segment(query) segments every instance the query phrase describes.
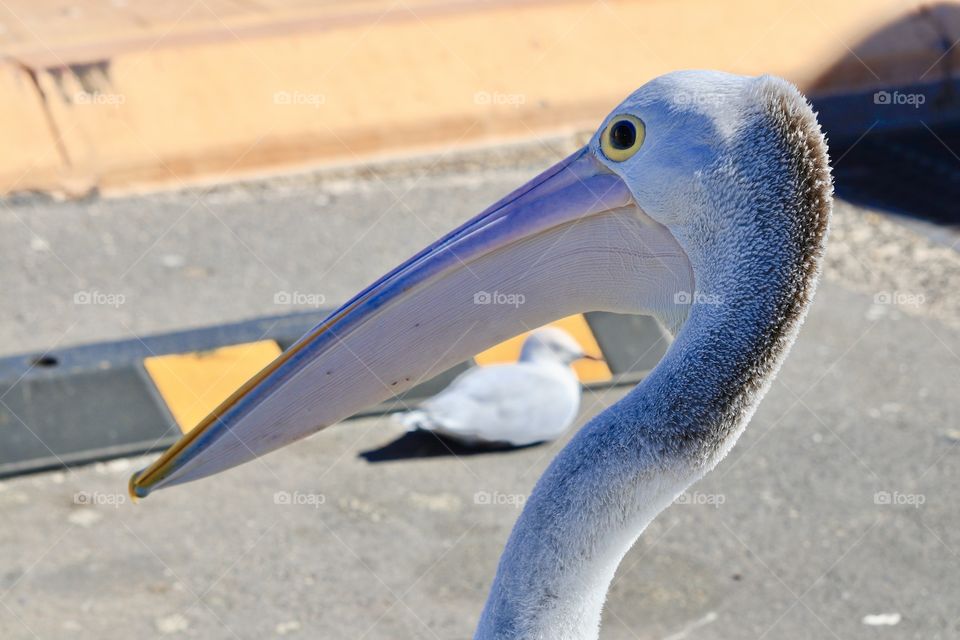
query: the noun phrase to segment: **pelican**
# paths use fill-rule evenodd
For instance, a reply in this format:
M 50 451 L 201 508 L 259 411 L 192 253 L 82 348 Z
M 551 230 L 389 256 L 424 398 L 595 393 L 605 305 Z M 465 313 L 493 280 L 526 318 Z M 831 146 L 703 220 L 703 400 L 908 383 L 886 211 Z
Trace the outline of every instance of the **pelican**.
M 741 434 L 790 349 L 808 309 L 818 277 L 832 205 L 832 186 L 826 143 L 810 105 L 790 83 L 770 76 L 746 77 L 704 70 L 667 73 L 643 85 L 607 116 L 587 145 L 385 275 L 341 307 L 238 391 L 148 468 L 130 478 L 134 496 L 217 473 L 315 432 L 511 336 L 576 312 L 598 310 L 651 314 L 675 335 L 667 354 L 636 388 L 588 422 L 555 457 L 532 491 L 508 539 L 478 623 L 476 639 L 596 639 L 606 593 L 619 562 L 651 520 L 726 455 Z M 523 294 L 526 303 L 512 307 L 471 303 L 480 290 Z
M 470 446 L 499 443 L 521 446 L 553 440 L 563 434 L 575 419 L 579 408 L 581 391 L 579 381 L 570 365 L 580 359 L 601 360 L 597 356 L 585 353 L 572 336 L 557 327 L 544 327 L 525 338 L 518 363 L 475 368 L 462 373 L 441 393 L 423 402 L 418 409 L 399 415 L 396 419 L 407 428 L 431 431 Z

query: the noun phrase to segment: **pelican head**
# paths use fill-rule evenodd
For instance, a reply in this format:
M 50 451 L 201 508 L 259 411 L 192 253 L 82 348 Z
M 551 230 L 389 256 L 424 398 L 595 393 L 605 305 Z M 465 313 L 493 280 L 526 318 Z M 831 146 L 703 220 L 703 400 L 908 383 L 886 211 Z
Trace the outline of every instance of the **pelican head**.
M 396 394 L 505 339 L 572 313 L 595 310 L 654 315 L 676 336 L 672 346 L 657 367 L 637 388 L 589 422 L 554 460 L 529 499 L 504 552 L 477 634 L 484 638 L 595 638 L 604 594 L 618 562 L 652 517 L 720 460 L 738 437 L 793 341 L 811 299 L 824 246 L 832 192 L 825 142 L 810 106 L 792 84 L 767 76 L 750 78 L 705 70 L 670 73 L 644 85 L 610 113 L 586 146 L 426 248 L 356 295 L 245 385 L 149 467 L 130 479 L 135 496 L 214 474 L 292 442 Z M 523 304 L 500 305 L 490 293 L 522 295 Z

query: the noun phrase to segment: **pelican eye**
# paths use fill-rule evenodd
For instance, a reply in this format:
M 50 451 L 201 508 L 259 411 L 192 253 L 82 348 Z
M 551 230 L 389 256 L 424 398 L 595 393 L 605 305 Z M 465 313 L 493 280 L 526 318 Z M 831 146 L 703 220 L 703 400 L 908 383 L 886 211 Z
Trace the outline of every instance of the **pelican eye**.
M 616 162 L 622 162 L 633 156 L 643 144 L 645 136 L 645 126 L 641 120 L 631 115 L 622 115 L 614 118 L 601 135 L 600 144 L 603 154 L 609 159 Z

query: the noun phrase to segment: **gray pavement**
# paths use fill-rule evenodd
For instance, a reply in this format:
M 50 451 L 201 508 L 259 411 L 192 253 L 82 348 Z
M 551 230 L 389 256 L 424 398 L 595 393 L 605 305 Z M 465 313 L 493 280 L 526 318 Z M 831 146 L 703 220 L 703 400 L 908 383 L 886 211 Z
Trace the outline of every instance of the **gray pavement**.
M 955 487 L 960 479 L 960 410 L 955 396 L 960 376 L 959 255 L 877 215 L 839 206 L 824 282 L 796 348 L 729 459 L 652 524 L 619 568 L 605 614 L 602 637 L 611 639 L 874 638 L 960 638 L 960 515 Z M 386 419 L 364 419 L 334 427 L 306 441 L 209 481 L 158 493 L 139 506 L 126 501 L 125 480 L 146 458 L 0 481 L 0 638 L 464 638 L 470 635 L 519 504 L 562 443 L 510 453 L 368 464 L 356 455 L 400 435 Z M 444 157 L 137 198 L 61 203 L 26 197 L 0 206 L 0 303 L 7 312 L 0 326 L 0 350 L 5 354 L 281 313 L 275 294 L 298 291 L 334 305 L 427 242 L 525 179 L 573 144 L 556 141 L 549 146 Z M 585 397 L 581 423 L 621 395 L 614 391 Z M 76 304 L 77 292 L 97 292 L 103 304 Z

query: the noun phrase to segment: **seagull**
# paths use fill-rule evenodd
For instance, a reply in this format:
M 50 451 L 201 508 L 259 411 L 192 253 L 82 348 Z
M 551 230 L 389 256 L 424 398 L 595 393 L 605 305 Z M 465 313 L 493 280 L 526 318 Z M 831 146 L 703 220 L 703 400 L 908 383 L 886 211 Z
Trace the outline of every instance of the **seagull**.
M 601 360 L 598 356 L 587 354 L 570 334 L 556 327 L 545 327 L 532 332 L 523 343 L 519 360 L 515 363 L 474 368 L 462 373 L 441 393 L 423 402 L 418 409 L 398 415 L 397 421 L 409 429 L 430 431 L 470 446 L 504 443 L 517 447 L 554 440 L 563 434 L 573 422 L 579 409 L 581 391 L 579 380 L 570 365 L 580 359 Z
M 794 86 L 773 76 L 746 77 L 710 71 L 680 71 L 652 79 L 613 110 L 584 147 L 401 264 L 347 302 L 252 379 L 146 469 L 130 478 L 134 497 L 215 474 L 307 436 L 531 327 L 589 309 L 653 315 L 675 336 L 670 347 L 653 371 L 637 386 L 582 427 L 552 461 L 530 494 L 502 553 L 474 638 L 482 640 L 528 639 L 585 640 L 598 638 L 603 602 L 618 564 L 651 520 L 726 456 L 745 428 L 793 344 L 811 302 L 822 263 L 833 193 L 826 143 L 810 105 Z M 476 305 L 472 296 L 479 290 L 522 293 L 523 305 Z

